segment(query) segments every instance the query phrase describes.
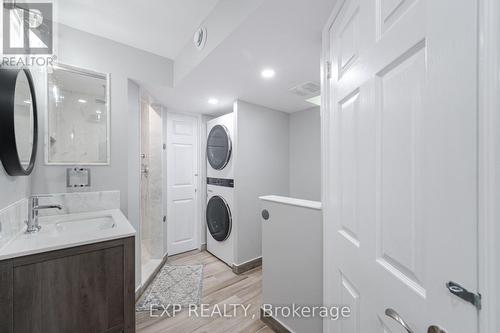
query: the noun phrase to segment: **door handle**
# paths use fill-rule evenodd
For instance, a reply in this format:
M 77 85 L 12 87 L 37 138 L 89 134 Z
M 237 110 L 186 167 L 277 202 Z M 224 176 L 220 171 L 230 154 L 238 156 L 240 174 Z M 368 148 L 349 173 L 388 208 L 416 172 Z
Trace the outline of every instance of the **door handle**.
M 395 310 L 391 308 L 387 308 L 385 311 L 386 316 L 387 316 L 392 319 L 399 323 L 407 332 L 408 333 L 414 333 L 414 332 L 404 320 Z
M 450 281 L 446 283 L 446 285 L 447 289 L 454 295 L 470 303 L 475 306 L 478 310 L 481 310 L 481 294 L 476 294 L 469 291 L 460 285 L 452 281 Z
M 446 332 L 437 326 L 433 326 L 435 325 L 429 327 L 427 333 L 446 333 Z

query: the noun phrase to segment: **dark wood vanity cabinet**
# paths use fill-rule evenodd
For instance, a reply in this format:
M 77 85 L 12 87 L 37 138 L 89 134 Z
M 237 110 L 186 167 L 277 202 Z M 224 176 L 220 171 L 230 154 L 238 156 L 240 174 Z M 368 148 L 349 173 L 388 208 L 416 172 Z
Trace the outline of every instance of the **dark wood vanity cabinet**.
M 0 333 L 88 333 L 135 332 L 135 279 L 134 237 L 120 239 L 0 261 Z

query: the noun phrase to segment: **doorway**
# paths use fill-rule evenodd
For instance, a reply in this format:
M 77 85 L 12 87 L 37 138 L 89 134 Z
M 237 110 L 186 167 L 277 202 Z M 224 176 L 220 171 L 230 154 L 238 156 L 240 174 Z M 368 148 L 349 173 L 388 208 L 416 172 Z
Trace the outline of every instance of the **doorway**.
M 448 332 L 478 332 L 478 296 L 461 300 L 457 283 L 475 295 L 478 289 L 478 205 L 478 178 L 477 53 L 477 1 L 470 1 L 458 8 L 452 0 L 435 1 L 377 2 L 365 0 L 346 0 L 338 5 L 324 31 L 324 48 L 325 72 L 323 84 L 324 175 L 325 235 L 324 299 L 326 304 L 347 304 L 352 310 L 351 320 L 343 322 L 325 321 L 325 332 L 415 331 L 426 332 L 436 327 Z M 457 9 L 449 16 L 449 9 L 453 7 Z
M 167 239 L 168 255 L 174 255 L 196 249 L 200 246 L 200 232 L 201 224 L 199 220 L 199 177 L 199 117 L 179 113 L 167 112 L 167 141 L 166 145 L 167 153 L 167 166 L 166 170 L 167 188 Z

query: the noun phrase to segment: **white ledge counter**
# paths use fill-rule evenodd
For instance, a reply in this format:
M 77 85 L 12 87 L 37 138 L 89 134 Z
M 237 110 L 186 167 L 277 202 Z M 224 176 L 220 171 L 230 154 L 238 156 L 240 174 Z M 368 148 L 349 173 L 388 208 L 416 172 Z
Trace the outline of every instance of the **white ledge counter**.
M 263 286 L 262 301 L 265 306 L 293 306 L 293 304 L 305 306 L 321 306 L 323 297 L 323 274 L 322 263 L 323 259 L 322 220 L 322 206 L 320 202 L 271 195 L 260 197 L 261 203 L 263 274 L 262 280 Z M 279 326 L 283 331 L 317 333 L 322 333 L 322 318 L 318 317 L 310 318 L 283 317 L 280 313 L 270 313 L 263 306 L 262 310 L 272 317 L 260 318 L 269 325 Z
M 30 234 L 24 233 L 25 228 L 21 231 L 0 249 L 0 260 L 3 260 L 73 247 L 101 242 L 128 237 L 135 236 L 136 231 L 119 209 L 73 214 L 39 217 L 39 222 L 42 228 L 38 233 Z
M 264 201 L 274 202 L 283 204 L 295 206 L 312 209 L 319 210 L 323 209 L 322 208 L 322 203 L 320 202 L 301 199 L 295 198 L 286 197 L 274 195 L 269 195 L 265 196 L 262 196 L 258 198 Z

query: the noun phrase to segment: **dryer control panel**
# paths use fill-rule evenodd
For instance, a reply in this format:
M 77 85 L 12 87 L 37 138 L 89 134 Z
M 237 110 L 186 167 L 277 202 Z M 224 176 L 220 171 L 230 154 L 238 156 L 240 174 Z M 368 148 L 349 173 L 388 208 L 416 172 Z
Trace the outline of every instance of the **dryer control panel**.
M 209 177 L 207 179 L 207 185 L 213 185 L 218 186 L 229 187 L 233 188 L 234 186 L 234 179 L 233 179 L 213 178 Z

